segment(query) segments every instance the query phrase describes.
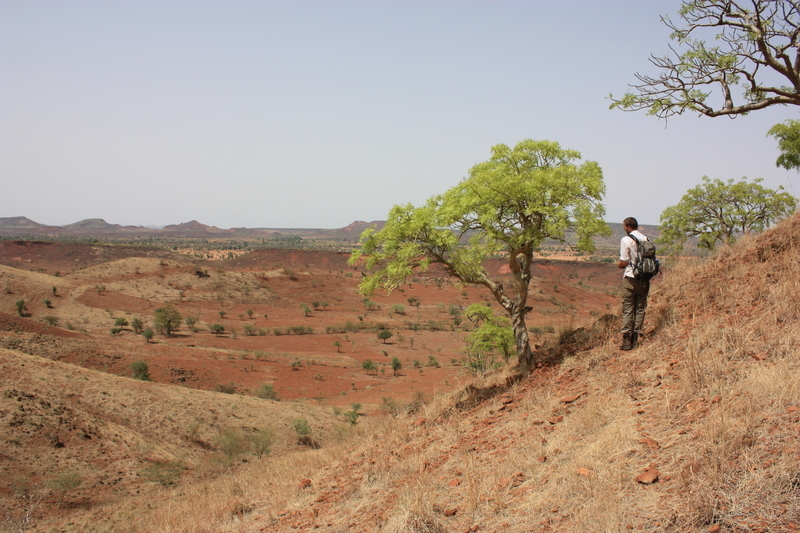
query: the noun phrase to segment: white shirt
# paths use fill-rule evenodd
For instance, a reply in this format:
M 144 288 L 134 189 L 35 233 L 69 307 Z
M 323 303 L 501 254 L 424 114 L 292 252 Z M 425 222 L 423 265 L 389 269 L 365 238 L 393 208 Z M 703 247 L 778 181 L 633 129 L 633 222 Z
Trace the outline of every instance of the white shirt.
M 621 239 L 620 246 L 620 261 L 626 261 L 627 265 L 624 270 L 623 277 L 634 278 L 633 267 L 638 256 L 638 245 L 634 240 L 626 235 L 626 236 Z M 637 230 L 631 232 L 640 242 L 647 240 L 647 237 Z

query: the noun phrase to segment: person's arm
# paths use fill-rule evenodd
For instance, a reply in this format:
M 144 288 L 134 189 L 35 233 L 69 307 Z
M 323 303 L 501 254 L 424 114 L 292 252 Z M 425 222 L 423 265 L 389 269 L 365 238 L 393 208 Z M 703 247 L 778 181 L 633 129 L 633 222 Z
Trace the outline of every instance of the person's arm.
M 619 269 L 625 269 L 629 263 L 630 249 L 625 243 L 625 239 L 623 238 L 620 243 L 620 257 L 617 265 Z

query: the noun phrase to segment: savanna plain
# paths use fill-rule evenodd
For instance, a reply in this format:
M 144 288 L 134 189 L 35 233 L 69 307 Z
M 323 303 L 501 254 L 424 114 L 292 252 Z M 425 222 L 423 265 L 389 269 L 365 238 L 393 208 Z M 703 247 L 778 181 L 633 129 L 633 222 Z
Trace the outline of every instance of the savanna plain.
M 348 253 L 316 250 L 258 250 L 201 259 L 189 249 L 21 240 L 0 240 L 0 452 L 2 528 L 8 531 L 79 532 L 441 532 L 794 531 L 800 529 L 800 390 L 798 379 L 800 218 L 794 217 L 755 238 L 746 238 L 712 256 L 671 261 L 653 284 L 644 343 L 631 353 L 618 351 L 619 272 L 611 258 L 539 259 L 534 266 L 528 322 L 539 365 L 524 378 L 499 354 L 477 362 L 465 348 L 473 325 L 463 314 L 468 305 L 482 302 L 500 310 L 480 288 L 456 285 L 434 269 L 389 295 L 360 296 L 361 267 L 348 265 Z M 173 308 L 182 320 L 168 335 L 153 327 L 156 311 Z M 486 266 L 491 276 L 503 280 L 508 268 L 499 260 Z M 139 333 L 154 328 L 152 339 Z

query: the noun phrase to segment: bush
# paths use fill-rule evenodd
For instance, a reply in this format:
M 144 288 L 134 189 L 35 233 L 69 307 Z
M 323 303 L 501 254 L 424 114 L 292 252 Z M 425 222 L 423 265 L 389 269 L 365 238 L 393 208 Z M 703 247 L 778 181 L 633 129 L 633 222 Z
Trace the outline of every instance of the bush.
M 215 390 L 222 393 L 229 394 L 235 394 L 236 390 L 235 385 L 232 381 L 227 384 L 217 384 Z
M 58 326 L 59 320 L 59 318 L 54 316 L 48 315 L 43 317 L 43 321 L 52 326 Z
M 264 455 L 268 455 L 270 452 L 275 439 L 275 431 L 270 428 L 265 429 L 257 429 L 249 437 L 250 442 L 253 453 L 260 459 Z
M 149 369 L 147 363 L 143 361 L 133 361 L 130 366 L 132 370 L 133 374 L 133 378 L 144 381 L 151 381 L 151 378 L 149 374 Z
M 229 463 L 236 459 L 236 457 L 247 450 L 249 444 L 240 430 L 231 428 L 220 431 L 214 440 L 214 443 L 225 456 Z
M 274 388 L 273 384 L 263 383 L 256 389 L 255 394 L 258 398 L 274 400 L 279 400 L 277 393 Z
M 157 461 L 142 470 L 142 475 L 148 480 L 159 484 L 166 487 L 176 484 L 180 477 L 181 473 L 185 470 L 185 466 L 181 462 L 175 461 Z

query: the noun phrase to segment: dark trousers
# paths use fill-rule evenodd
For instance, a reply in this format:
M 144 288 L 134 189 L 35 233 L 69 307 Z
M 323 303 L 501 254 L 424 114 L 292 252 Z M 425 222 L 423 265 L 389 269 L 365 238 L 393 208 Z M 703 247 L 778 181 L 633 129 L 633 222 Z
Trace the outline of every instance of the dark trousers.
M 622 287 L 623 291 L 622 308 L 622 334 L 634 333 L 642 334 L 648 296 L 650 285 L 650 281 L 639 281 L 634 278 L 624 277 Z

